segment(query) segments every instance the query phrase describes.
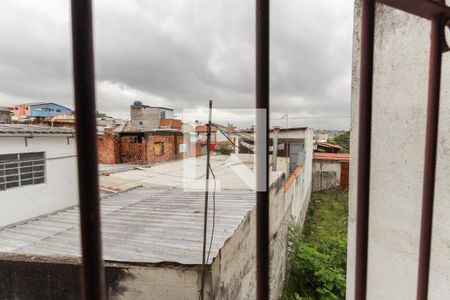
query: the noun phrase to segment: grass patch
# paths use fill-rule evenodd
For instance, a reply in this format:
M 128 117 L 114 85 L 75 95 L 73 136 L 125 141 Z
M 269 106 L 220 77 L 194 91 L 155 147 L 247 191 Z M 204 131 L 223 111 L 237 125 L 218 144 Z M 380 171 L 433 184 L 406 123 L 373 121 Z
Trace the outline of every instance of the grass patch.
M 289 251 L 290 269 L 281 300 L 320 300 L 345 299 L 346 268 L 347 235 L 348 213 L 348 194 L 335 189 L 313 194 L 311 198 L 303 231 L 297 226 L 290 227 L 289 238 Z

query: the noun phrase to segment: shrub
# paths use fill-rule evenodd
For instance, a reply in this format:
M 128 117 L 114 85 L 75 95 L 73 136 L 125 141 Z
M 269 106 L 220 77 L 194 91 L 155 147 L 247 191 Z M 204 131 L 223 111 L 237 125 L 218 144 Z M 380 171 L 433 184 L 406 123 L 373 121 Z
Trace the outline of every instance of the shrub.
M 232 148 L 229 144 L 222 144 L 221 146 L 220 144 L 220 148 L 219 150 L 220 154 L 225 155 L 230 155 Z
M 289 251 L 290 269 L 281 300 L 312 300 L 345 299 L 347 230 L 347 194 L 336 190 L 313 194 L 303 232 L 298 226 L 290 227 L 289 238 Z

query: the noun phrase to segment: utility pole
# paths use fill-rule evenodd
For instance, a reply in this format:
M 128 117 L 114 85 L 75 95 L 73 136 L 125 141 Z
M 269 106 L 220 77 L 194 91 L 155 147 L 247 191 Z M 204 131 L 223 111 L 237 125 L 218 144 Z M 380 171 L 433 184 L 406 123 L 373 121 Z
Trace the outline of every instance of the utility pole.
M 202 274 L 200 295 L 200 299 L 203 300 L 204 298 L 204 290 L 206 270 L 206 253 L 207 233 L 208 209 L 209 187 L 209 170 L 210 166 L 211 134 L 211 130 L 212 104 L 212 100 L 209 100 L 209 114 L 207 128 L 207 151 L 206 166 L 205 189 L 204 217 L 203 240 L 202 264 Z

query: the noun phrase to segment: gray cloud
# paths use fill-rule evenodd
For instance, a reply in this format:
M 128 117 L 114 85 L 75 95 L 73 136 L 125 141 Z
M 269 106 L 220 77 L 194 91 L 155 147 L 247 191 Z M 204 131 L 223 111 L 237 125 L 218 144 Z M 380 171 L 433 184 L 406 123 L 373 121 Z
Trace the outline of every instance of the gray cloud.
M 197 0 L 184 1 L 132 0 L 127 1 L 95 0 L 94 5 L 97 90 L 98 109 L 126 117 L 131 101 L 139 99 L 150 105 L 170 106 L 178 110 L 206 105 L 208 99 L 214 99 L 217 106 L 227 108 L 251 108 L 254 104 L 254 21 L 254 1 L 230 0 L 215 1 Z M 348 118 L 321 118 L 325 116 L 349 116 L 350 104 L 352 1 L 320 0 L 316 1 L 278 0 L 271 3 L 271 108 L 275 119 L 289 112 L 293 125 L 342 128 L 348 127 Z M 0 105 L 36 100 L 48 100 L 72 106 L 70 11 L 69 1 L 42 0 L 38 2 L 30 0 L 4 0 L 0 13 Z

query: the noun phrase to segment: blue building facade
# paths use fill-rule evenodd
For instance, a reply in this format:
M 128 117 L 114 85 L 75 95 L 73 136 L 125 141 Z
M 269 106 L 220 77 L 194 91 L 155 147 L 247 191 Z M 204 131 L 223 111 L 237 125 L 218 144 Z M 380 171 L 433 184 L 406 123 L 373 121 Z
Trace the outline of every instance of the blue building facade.
M 69 114 L 73 111 L 72 110 L 66 107 L 53 103 L 42 103 L 38 104 L 31 104 L 30 107 L 31 112 L 30 116 L 33 117 L 48 117 L 65 114 Z

